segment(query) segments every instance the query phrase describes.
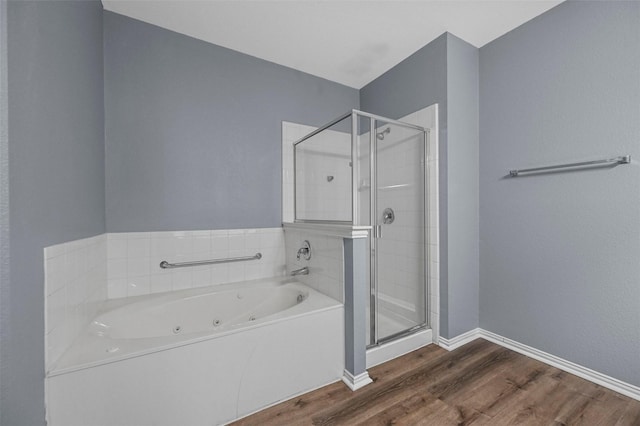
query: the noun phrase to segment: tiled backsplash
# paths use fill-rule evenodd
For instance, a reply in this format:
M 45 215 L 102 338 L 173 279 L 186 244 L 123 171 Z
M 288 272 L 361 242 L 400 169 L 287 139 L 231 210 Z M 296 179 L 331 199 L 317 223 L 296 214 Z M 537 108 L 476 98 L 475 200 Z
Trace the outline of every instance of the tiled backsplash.
M 343 243 L 342 237 L 324 235 L 317 233 L 308 232 L 301 230 L 285 229 L 285 236 L 287 251 L 286 261 L 288 274 L 292 270 L 307 266 L 310 271 L 309 275 L 299 275 L 295 278 L 320 292 L 342 302 L 344 301 Z M 312 255 L 309 261 L 296 258 L 297 250 L 301 247 L 304 240 L 309 240 L 312 250 Z
M 283 275 L 285 266 L 284 239 L 282 227 L 255 229 L 190 231 L 166 232 L 108 233 L 107 238 L 108 278 L 108 295 L 110 299 L 176 290 Z M 262 259 L 256 260 L 183 268 L 163 269 L 159 267 L 160 261 L 167 261 L 171 263 L 248 256 L 252 256 L 258 252 L 262 253 Z
M 107 299 L 106 234 L 69 242 L 44 248 L 45 268 L 45 324 L 46 370 L 51 367 L 96 314 L 100 303 Z

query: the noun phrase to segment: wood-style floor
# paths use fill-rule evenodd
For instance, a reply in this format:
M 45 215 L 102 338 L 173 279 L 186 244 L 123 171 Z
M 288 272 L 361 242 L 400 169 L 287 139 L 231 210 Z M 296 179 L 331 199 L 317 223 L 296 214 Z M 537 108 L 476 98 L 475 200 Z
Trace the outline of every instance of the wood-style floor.
M 368 370 L 373 383 L 355 392 L 350 391 L 341 381 L 279 404 L 233 423 L 235 425 L 513 425 L 609 425 L 613 426 L 640 425 L 640 402 L 627 397 L 482 339 L 478 339 L 452 352 L 431 345 Z

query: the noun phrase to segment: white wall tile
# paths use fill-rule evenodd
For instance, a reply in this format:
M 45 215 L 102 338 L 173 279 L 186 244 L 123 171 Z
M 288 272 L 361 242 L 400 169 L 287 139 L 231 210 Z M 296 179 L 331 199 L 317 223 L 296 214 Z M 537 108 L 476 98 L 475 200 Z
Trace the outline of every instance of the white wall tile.
M 57 256 L 46 259 L 45 266 L 45 272 L 47 280 L 47 291 L 49 295 L 56 292 L 65 286 L 65 281 L 67 277 L 65 273 L 65 262 L 64 251 Z
M 212 233 L 211 242 L 211 248 L 212 252 L 217 253 L 224 253 L 228 252 L 229 248 L 229 240 L 228 233 L 225 232 L 224 234 L 220 233 Z
M 51 258 L 58 257 L 64 254 L 65 250 L 65 245 L 63 244 L 58 244 L 53 246 L 47 247 L 44 250 L 45 255 L 45 259 L 49 259 Z
M 118 278 L 116 279 L 108 279 L 108 298 L 118 298 L 127 296 L 127 278 Z
M 342 237 L 331 237 L 315 233 L 309 233 L 302 230 L 286 229 L 285 234 L 286 263 L 287 275 L 293 270 L 307 266 L 310 271 L 309 275 L 299 275 L 295 278 L 322 293 L 342 302 L 344 298 L 344 281 L 342 247 Z M 309 261 L 302 259 L 298 260 L 296 256 L 298 250 L 304 240 L 308 240 L 312 248 L 312 255 Z
M 233 282 L 282 275 L 284 271 L 284 237 L 282 228 L 180 231 L 140 233 L 120 233 L 107 238 L 108 278 L 109 276 L 108 297 L 115 298 L 146 294 Z M 158 266 L 163 259 L 171 263 L 254 255 L 258 251 L 264 255 L 261 260 L 169 270 L 163 270 Z
M 211 284 L 214 285 L 230 282 L 229 275 L 229 264 L 218 264 L 216 265 L 212 265 L 211 272 Z M 267 276 L 273 276 L 271 275 L 264 275 Z
M 127 258 L 133 258 L 148 257 L 150 253 L 150 244 L 148 236 L 147 238 L 133 238 L 127 239 Z
M 59 326 L 64 323 L 66 314 L 66 307 L 67 303 L 66 298 L 66 288 L 63 287 L 47 297 L 47 311 L 45 316 L 46 320 L 46 333 L 50 333 L 54 328 Z
M 105 265 L 107 258 L 107 239 L 105 234 L 93 237 L 69 242 L 45 248 L 44 253 L 45 279 L 45 355 L 46 369 L 50 368 L 71 344 L 83 328 L 87 326 L 96 311 L 96 306 L 106 299 L 107 291 L 107 269 Z
M 183 233 L 176 233 L 178 234 L 174 242 L 176 249 L 176 255 L 190 255 L 193 251 L 193 238 L 189 235 L 180 235 Z
M 127 257 L 123 258 L 109 258 L 107 262 L 108 268 L 108 279 L 111 280 L 117 279 L 126 278 L 127 274 Z
M 150 293 L 158 293 L 167 292 L 172 290 L 172 275 L 168 272 L 163 273 L 155 274 L 150 275 Z M 114 294 L 114 298 L 119 297 Z
M 198 267 L 193 269 L 192 274 L 192 287 L 201 287 L 208 286 L 212 285 L 211 280 L 211 268 L 207 266 L 203 267 Z
M 192 271 L 185 269 L 177 269 L 171 271 L 172 281 L 172 290 L 176 291 L 188 289 L 192 287 Z
M 229 233 L 228 240 L 228 248 L 231 257 L 231 253 L 237 254 L 242 252 L 245 247 L 245 235 L 239 232 Z
M 140 275 L 142 276 L 129 277 L 127 280 L 127 297 L 145 295 L 150 293 L 150 279 L 149 275 Z
M 125 258 L 127 255 L 127 239 L 107 239 L 107 251 L 109 255 L 109 258 Z
M 150 272 L 149 269 L 150 262 L 150 258 L 146 257 L 139 258 L 133 257 L 127 257 L 127 263 L 126 276 L 129 277 L 148 276 Z
M 211 239 L 210 235 L 200 235 L 195 237 L 193 241 L 193 253 L 211 253 Z

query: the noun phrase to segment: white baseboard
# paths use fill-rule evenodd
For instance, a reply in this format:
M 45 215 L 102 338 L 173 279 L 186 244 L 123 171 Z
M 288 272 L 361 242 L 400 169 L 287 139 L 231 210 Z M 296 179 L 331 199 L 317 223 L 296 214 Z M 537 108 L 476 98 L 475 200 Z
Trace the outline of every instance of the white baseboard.
M 596 371 L 572 362 L 521 343 L 489 331 L 479 328 L 475 329 L 450 339 L 440 337 L 438 345 L 450 351 L 455 349 L 478 338 L 482 338 L 544 363 L 560 369 L 634 399 L 640 401 L 640 387 L 619 380 Z
M 480 337 L 480 332 L 482 331 L 479 327 L 457 336 L 450 339 L 447 339 L 441 336 L 439 338 L 437 344 L 446 350 L 451 351 L 468 343 Z
M 344 370 L 342 380 L 353 392 L 373 382 L 373 381 L 369 376 L 367 371 L 364 372 L 354 377 L 348 370 Z

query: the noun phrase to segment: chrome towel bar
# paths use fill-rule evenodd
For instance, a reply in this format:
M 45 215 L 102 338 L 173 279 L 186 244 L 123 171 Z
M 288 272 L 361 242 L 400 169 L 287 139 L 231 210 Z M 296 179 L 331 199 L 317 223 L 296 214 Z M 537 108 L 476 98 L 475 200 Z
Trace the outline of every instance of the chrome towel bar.
M 604 166 L 612 164 L 629 164 L 631 161 L 631 155 L 626 155 L 613 158 L 583 162 L 570 163 L 557 165 L 524 169 L 518 169 L 510 170 L 509 174 L 512 177 L 518 177 L 522 173 L 546 171 L 568 168 L 590 166 Z
M 257 253 L 253 256 L 239 257 L 219 259 L 214 259 L 208 260 L 187 262 L 171 263 L 164 261 L 160 262 L 159 266 L 163 269 L 177 268 L 181 267 L 198 266 L 213 264 L 234 262 L 254 260 L 262 259 L 262 253 Z

